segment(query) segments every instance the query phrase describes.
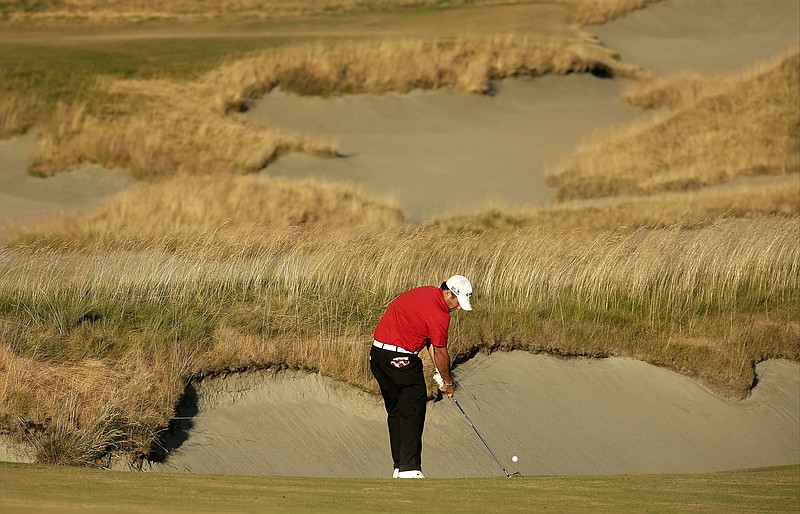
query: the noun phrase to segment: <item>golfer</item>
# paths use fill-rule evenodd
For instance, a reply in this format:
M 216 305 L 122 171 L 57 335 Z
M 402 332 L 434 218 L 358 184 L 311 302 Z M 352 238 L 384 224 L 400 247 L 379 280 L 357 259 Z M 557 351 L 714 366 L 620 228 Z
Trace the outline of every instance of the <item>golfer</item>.
M 455 274 L 438 287 L 426 286 L 409 290 L 393 300 L 380 320 L 374 332 L 374 341 L 370 353 L 370 364 L 371 370 L 379 385 L 386 408 L 391 450 L 394 466 L 393 478 L 424 478 L 421 469 L 422 437 L 426 412 L 427 388 L 419 352 L 427 347 L 442 380 L 441 391 L 452 398 L 454 386 L 450 368 L 451 363 L 447 348 L 450 313 L 458 309 L 471 310 L 472 285 L 466 277 Z

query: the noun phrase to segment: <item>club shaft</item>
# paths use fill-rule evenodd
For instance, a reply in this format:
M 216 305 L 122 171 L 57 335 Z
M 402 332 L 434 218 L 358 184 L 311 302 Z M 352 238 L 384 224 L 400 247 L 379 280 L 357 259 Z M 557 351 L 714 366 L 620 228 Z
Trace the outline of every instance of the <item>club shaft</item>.
M 502 470 L 506 476 L 510 478 L 511 476 L 506 469 L 502 464 L 488 445 L 477 429 L 474 424 L 455 398 L 451 397 L 453 401 L 465 417 L 472 428 L 478 436 L 483 444 L 489 452 L 495 461 Z

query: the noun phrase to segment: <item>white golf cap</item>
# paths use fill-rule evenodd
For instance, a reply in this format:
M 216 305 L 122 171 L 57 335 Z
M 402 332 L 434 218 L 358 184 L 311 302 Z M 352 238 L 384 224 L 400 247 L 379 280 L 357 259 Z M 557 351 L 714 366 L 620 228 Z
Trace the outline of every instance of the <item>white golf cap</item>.
M 446 285 L 451 292 L 457 297 L 459 304 L 464 311 L 471 311 L 472 309 L 470 301 L 473 290 L 471 283 L 467 278 L 461 275 L 455 275 L 446 280 Z

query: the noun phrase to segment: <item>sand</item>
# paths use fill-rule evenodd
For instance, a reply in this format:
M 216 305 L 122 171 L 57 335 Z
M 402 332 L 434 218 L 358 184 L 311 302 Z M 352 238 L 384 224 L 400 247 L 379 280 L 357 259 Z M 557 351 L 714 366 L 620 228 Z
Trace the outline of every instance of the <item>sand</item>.
M 761 363 L 757 369 L 759 382 L 749 399 L 736 403 L 718 397 L 683 375 L 630 359 L 566 360 L 520 352 L 479 355 L 457 369 L 458 401 L 509 472 L 519 471 L 522 475 L 697 472 L 800 463 L 800 364 L 779 360 Z M 196 401 L 187 401 L 179 415 L 190 417 L 182 422 L 190 437 L 172 451 L 165 464 L 155 464 L 149 469 L 175 472 L 304 476 L 389 477 L 392 472 L 384 410 L 378 398 L 317 375 L 297 372 L 261 372 L 206 380 L 196 385 Z M 431 477 L 481 477 L 503 474 L 457 407 L 448 399 L 430 404 L 423 441 L 423 471 Z M 180 442 L 186 434 L 179 431 L 175 437 Z M 520 457 L 516 464 L 511 461 L 512 454 Z
M 631 14 L 610 24 L 589 28 L 605 45 L 619 52 L 624 61 L 637 64 L 656 76 L 686 70 L 693 70 L 706 75 L 726 75 L 745 68 L 760 60 L 766 59 L 800 42 L 800 2 L 793 0 L 667 0 Z
M 452 91 L 418 92 L 407 94 L 345 96 L 333 99 L 307 98 L 278 92 L 269 95 L 254 104 L 247 114 L 248 123 L 267 125 L 336 141 L 345 158 L 323 159 L 296 154 L 283 157 L 264 171 L 275 176 L 324 179 L 357 184 L 368 196 L 388 198 L 396 202 L 411 222 L 418 222 L 449 214 L 469 213 L 493 204 L 514 207 L 551 205 L 555 200 L 553 190 L 546 186 L 544 172 L 548 163 L 571 152 L 584 137 L 601 128 L 632 119 L 640 111 L 619 101 L 621 82 L 584 75 L 509 80 L 497 83 L 494 96 L 469 96 Z
M 800 463 L 800 364 L 777 360 L 758 364 L 758 383 L 749 399 L 735 403 L 715 396 L 687 377 L 633 360 L 617 359 L 567 361 L 519 352 L 477 357 L 457 368 L 461 404 L 509 470 L 529 474 L 694 472 Z M 277 92 L 256 103 L 246 116 L 248 120 L 340 140 L 346 158 L 322 159 L 296 155 L 281 158 L 262 173 L 353 182 L 371 194 L 395 199 L 414 222 L 445 213 L 469 211 L 492 202 L 509 206 L 544 205 L 554 202 L 541 174 L 549 162 L 569 153 L 594 130 L 643 115 L 618 101 L 622 81 L 575 75 L 500 82 L 494 96 L 468 97 L 451 92 L 346 97 L 329 100 L 301 99 Z M 168 460 L 150 469 L 199 473 L 385 477 L 391 474 L 385 419 L 379 399 L 317 375 L 287 372 L 234 375 L 193 385 L 184 404 L 183 430 L 174 435 Z M 800 38 L 797 0 L 669 0 L 592 30 L 608 46 L 621 52 L 623 59 L 658 74 L 690 68 L 706 73 L 729 73 L 767 57 Z M 87 208 L 131 182 L 128 172 L 91 167 L 44 180 L 25 175 L 34 139 L 30 136 L 0 142 L 0 218 L 22 221 Z M 455 406 L 446 399 L 430 406 L 424 441 L 424 471 L 431 476 L 493 476 L 502 473 Z M 2 450 L 0 459 L 15 457 Z
M 51 178 L 36 177 L 26 172 L 33 153 L 35 142 L 35 134 L 29 134 L 24 136 L 0 142 L 0 222 L 7 220 L 15 222 L 31 222 L 45 217 L 63 214 L 73 214 L 91 209 L 105 198 L 135 182 L 130 172 L 125 170 L 103 168 L 95 165 L 83 166 L 73 171 L 59 174 Z

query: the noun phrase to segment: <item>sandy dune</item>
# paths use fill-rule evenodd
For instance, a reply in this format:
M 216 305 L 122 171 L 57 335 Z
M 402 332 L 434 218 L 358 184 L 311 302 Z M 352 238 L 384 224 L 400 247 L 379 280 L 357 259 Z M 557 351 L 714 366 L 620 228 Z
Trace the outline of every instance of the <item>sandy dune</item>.
M 633 360 L 619 359 L 568 361 L 520 352 L 479 355 L 458 369 L 459 402 L 510 473 L 519 470 L 522 475 L 693 472 L 800 463 L 800 364 L 772 360 L 758 365 L 759 383 L 748 400 L 735 403 L 717 397 L 687 377 Z M 166 464 L 153 464 L 154 470 L 202 473 L 265 474 L 272 475 L 385 477 L 392 475 L 385 418 L 380 399 L 316 375 L 294 372 L 262 373 L 207 380 L 197 385 L 197 398 L 182 405 L 184 429 L 189 428 L 189 438 L 171 454 Z M 448 399 L 430 405 L 424 438 L 423 467 L 428 476 L 443 477 L 494 476 L 502 473 L 456 406 Z M 510 461 L 513 454 L 521 459 L 515 464 Z

